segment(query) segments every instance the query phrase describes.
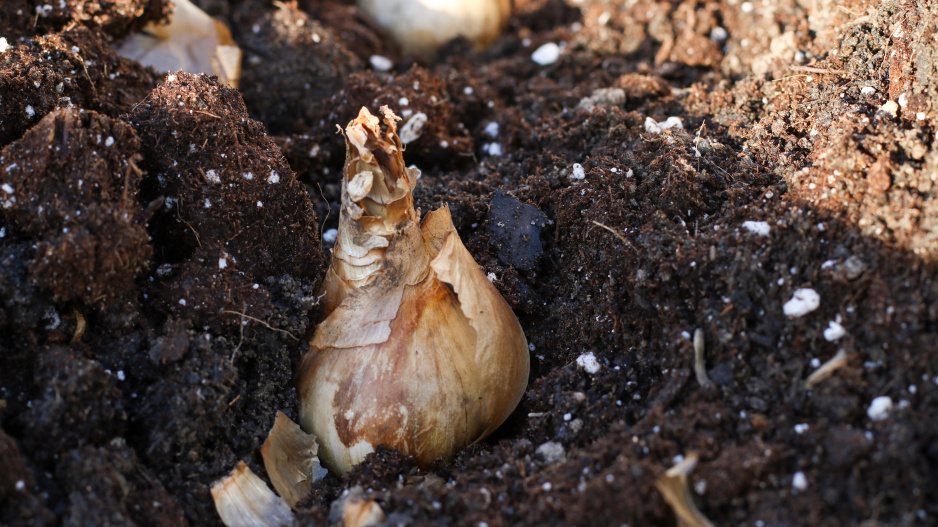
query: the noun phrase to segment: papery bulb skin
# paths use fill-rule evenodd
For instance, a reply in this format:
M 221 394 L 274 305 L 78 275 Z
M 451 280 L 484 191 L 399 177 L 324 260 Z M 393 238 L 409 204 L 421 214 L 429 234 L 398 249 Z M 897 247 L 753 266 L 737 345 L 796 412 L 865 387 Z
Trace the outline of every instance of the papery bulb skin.
M 450 459 L 456 451 L 492 433 L 515 409 L 528 382 L 529 362 L 527 343 L 517 318 L 462 244 L 446 207 L 429 213 L 420 224 L 411 193 L 417 178 L 404 166 L 401 143 L 396 132 L 396 115 L 383 106 L 385 128 L 366 108 L 344 130 L 348 152 L 343 177 L 339 233 L 323 289 L 324 315 L 297 370 L 301 427 L 319 439 L 321 460 L 328 469 L 343 475 L 379 445 L 398 449 L 425 465 L 439 458 Z

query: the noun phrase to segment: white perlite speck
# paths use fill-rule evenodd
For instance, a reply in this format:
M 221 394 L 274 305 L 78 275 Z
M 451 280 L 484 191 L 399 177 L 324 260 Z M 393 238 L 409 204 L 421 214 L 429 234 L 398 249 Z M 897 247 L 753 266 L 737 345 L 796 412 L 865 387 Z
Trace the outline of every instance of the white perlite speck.
M 369 58 L 369 62 L 373 69 L 378 71 L 385 72 L 391 70 L 393 66 L 393 62 L 389 58 L 379 55 L 373 55 Z
M 828 328 L 824 330 L 823 334 L 825 339 L 830 342 L 836 341 L 845 335 L 846 331 L 844 327 L 839 323 L 835 321 L 830 321 Z
M 659 134 L 663 131 L 672 128 L 683 129 L 683 125 L 681 119 L 675 116 L 671 116 L 664 121 L 657 122 L 651 117 L 646 117 L 644 124 L 645 131 L 648 133 Z
M 113 137 L 109 136 L 105 141 L 105 145 L 106 147 L 110 147 L 114 145 L 115 141 Z
M 874 421 L 880 421 L 887 418 L 893 407 L 893 400 L 888 396 L 880 396 L 873 399 L 867 411 L 868 417 Z
M 582 165 L 578 163 L 574 163 L 572 167 L 572 173 L 570 176 L 571 179 L 578 180 L 583 180 L 586 176 L 585 171 Z
M 421 135 L 424 127 L 428 121 L 427 114 L 420 112 L 413 115 L 401 128 L 399 134 L 402 143 L 406 145 L 418 139 Z
M 875 87 L 870 86 L 866 86 L 861 89 L 861 94 L 865 95 L 869 95 L 875 93 L 876 91 Z
M 280 177 L 279 175 L 276 171 L 272 170 L 271 171 L 267 181 L 270 184 L 276 184 L 280 182 Z
M 543 45 L 538 48 L 532 53 L 531 58 L 537 65 L 546 66 L 555 63 L 559 58 L 561 50 L 557 44 L 551 42 Z
M 328 243 L 333 243 L 336 241 L 338 233 L 337 229 L 333 228 L 326 230 L 323 234 L 322 238 L 323 242 Z
M 792 487 L 797 490 L 802 491 L 806 490 L 808 486 L 807 479 L 803 472 L 797 472 L 793 475 L 792 482 Z
M 745 221 L 742 225 L 744 228 L 753 233 L 760 236 L 768 236 L 770 232 L 771 228 L 767 222 L 763 221 Z
M 501 156 L 503 153 L 502 144 L 495 142 L 483 145 L 483 151 L 486 155 L 496 157 Z
M 220 178 L 218 175 L 216 170 L 212 169 L 205 172 L 205 178 L 210 182 L 216 184 L 221 182 Z
M 34 108 L 30 105 L 26 106 L 25 111 L 27 118 L 32 118 L 34 117 L 36 113 Z
M 537 447 L 535 454 L 536 455 L 543 459 L 544 462 L 548 464 L 552 464 L 566 460 L 565 459 L 565 450 L 562 444 L 558 442 L 550 441 L 544 443 Z
M 498 122 L 491 121 L 487 124 L 484 129 L 484 133 L 490 137 L 494 138 L 499 135 L 500 127 Z
M 802 288 L 794 291 L 793 296 L 789 301 L 784 304 L 783 311 L 786 316 L 797 318 L 805 315 L 817 309 L 820 303 L 820 296 L 816 291 L 810 288 Z
M 581 367 L 590 374 L 595 374 L 599 372 L 601 367 L 593 352 L 588 352 L 580 355 L 576 360 L 577 365 Z
M 225 258 L 219 258 L 218 263 L 219 270 L 220 269 L 225 269 L 227 266 L 227 259 Z
M 1 188 L 5 193 L 10 194 L 14 194 L 15 190 L 10 184 L 6 183 L 4 183 Z
M 0 53 L 4 53 L 10 49 L 10 46 L 6 38 L 2 37 L 0 37 Z
M 497 275 L 496 277 L 495 273 L 490 272 L 488 273 L 487 274 L 487 279 L 491 282 L 493 282 L 497 280 Z

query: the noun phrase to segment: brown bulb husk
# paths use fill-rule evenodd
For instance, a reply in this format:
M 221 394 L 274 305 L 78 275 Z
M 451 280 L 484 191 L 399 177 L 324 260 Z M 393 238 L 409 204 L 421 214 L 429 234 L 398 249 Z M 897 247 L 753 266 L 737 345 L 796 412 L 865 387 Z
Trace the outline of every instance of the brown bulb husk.
M 319 324 L 297 371 L 301 426 L 320 440 L 320 459 L 329 470 L 344 474 L 379 445 L 397 449 L 425 465 L 438 458 L 448 459 L 461 448 L 491 434 L 517 406 L 527 384 L 529 361 L 527 343 L 517 318 L 461 242 L 446 207 L 429 213 L 421 224 L 413 205 L 412 189 L 416 183 L 415 173 L 405 168 L 394 112 L 383 106 L 385 129 L 365 107 L 344 131 L 347 149 L 338 237 L 324 285 L 324 320 Z

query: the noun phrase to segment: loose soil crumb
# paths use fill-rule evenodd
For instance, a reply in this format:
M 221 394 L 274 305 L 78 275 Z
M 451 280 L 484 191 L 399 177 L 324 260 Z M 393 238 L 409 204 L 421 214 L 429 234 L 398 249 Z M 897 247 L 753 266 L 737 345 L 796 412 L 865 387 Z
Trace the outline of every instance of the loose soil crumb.
M 319 233 L 337 226 L 344 144 L 335 131 L 365 107 L 390 106 L 410 129 L 404 160 L 422 170 L 414 201 L 425 212 L 447 202 L 465 245 L 516 312 L 530 343 L 533 373 L 520 407 L 497 433 L 445 463 L 425 467 L 382 447 L 344 478 L 328 475 L 296 509 L 297 525 L 328 524 L 333 506 L 347 491 L 377 500 L 392 525 L 674 525 L 677 521 L 653 482 L 691 452 L 700 458 L 688 481 L 700 511 L 717 525 L 931 525 L 938 514 L 938 435 L 930 417 L 938 411 L 938 160 L 936 129 L 938 58 L 930 37 L 938 12 L 926 1 L 641 2 L 517 0 L 509 26 L 493 47 L 475 54 L 463 40 L 445 45 L 436 60 L 402 54 L 348 2 L 197 2 L 229 25 L 245 56 L 242 93 L 201 75 L 161 74 L 115 55 L 113 44 L 168 11 L 165 0 L 12 1 L 0 5 L 0 34 L 10 46 L 0 57 L 0 519 L 3 525 L 90 524 L 220 525 L 208 489 L 242 460 L 263 477 L 259 449 L 279 410 L 297 417 L 292 375 L 318 317 L 317 297 L 326 255 Z M 786 317 L 785 303 L 807 288 L 817 293 L 817 309 Z M 703 332 L 706 386 L 696 380 L 693 334 Z M 809 388 L 806 378 L 835 355 L 846 363 Z M 557 60 L 539 65 L 531 55 L 544 44 L 557 45 Z M 649 133 L 644 124 L 671 118 L 683 125 Z M 370 67 L 373 54 L 390 59 L 387 73 Z

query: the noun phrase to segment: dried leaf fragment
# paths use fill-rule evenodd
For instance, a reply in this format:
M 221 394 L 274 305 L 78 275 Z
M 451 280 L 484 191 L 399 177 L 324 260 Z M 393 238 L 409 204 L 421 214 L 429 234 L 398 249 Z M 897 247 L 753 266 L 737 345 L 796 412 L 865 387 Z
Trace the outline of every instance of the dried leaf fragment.
M 166 24 L 151 23 L 144 27 L 142 32 L 130 36 L 119 46 L 118 51 L 121 55 L 164 72 L 185 71 L 189 73 L 208 73 L 217 75 L 220 81 L 237 88 L 239 83 L 241 66 L 241 51 L 232 39 L 230 31 L 224 24 L 215 20 L 188 0 L 173 0 L 175 7 Z
M 713 523 L 708 520 L 697 508 L 692 498 L 688 485 L 687 476 L 695 468 L 698 461 L 698 456 L 695 452 L 686 456 L 684 460 L 672 467 L 655 482 L 655 486 L 662 494 L 666 502 L 670 505 L 678 520 L 679 525 L 686 527 L 714 527 Z
M 293 524 L 293 514 L 286 502 L 271 491 L 263 481 L 253 473 L 244 462 L 239 462 L 230 475 L 216 482 L 211 489 L 211 494 L 220 517 L 227 527 L 276 527 Z
M 312 482 L 322 478 L 328 473 L 321 465 L 317 456 L 318 446 L 315 436 L 307 434 L 283 413 L 278 411 L 276 420 L 261 449 L 266 471 L 276 491 L 291 508 L 310 493 Z

